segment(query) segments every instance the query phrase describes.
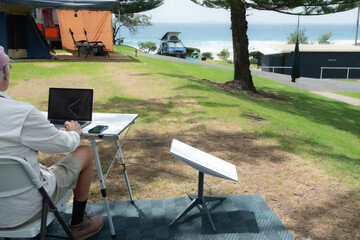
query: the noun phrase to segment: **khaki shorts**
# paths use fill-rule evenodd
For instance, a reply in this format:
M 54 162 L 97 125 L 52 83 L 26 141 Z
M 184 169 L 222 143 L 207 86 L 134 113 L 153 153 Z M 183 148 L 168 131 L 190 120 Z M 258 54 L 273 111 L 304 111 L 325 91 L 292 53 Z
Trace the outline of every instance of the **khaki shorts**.
M 51 166 L 50 168 L 53 172 L 56 177 L 56 186 L 54 192 L 51 197 L 51 198 L 55 205 L 62 197 L 64 197 L 69 189 L 75 189 L 77 182 L 81 169 L 81 165 L 79 161 L 75 156 L 71 155 L 67 155 L 67 156 L 63 158 L 59 161 Z M 36 219 L 38 219 L 41 215 L 41 211 L 35 215 L 26 222 L 30 222 Z
M 54 192 L 51 198 L 52 198 L 53 202 L 55 203 L 63 197 L 69 189 L 74 189 L 76 186 L 81 169 L 80 161 L 74 156 L 72 155 L 68 155 L 50 167 L 56 177 L 56 187 Z

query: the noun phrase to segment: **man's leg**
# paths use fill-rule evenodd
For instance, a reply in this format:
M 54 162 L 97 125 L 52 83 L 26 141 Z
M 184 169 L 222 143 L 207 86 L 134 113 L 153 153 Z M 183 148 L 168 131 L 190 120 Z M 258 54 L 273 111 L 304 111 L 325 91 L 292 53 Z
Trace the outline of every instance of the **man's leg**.
M 84 215 L 90 187 L 92 178 L 94 154 L 91 147 L 87 146 L 79 146 L 75 151 L 69 154 L 74 156 L 80 161 L 81 169 L 75 189 L 73 190 L 74 194 L 73 212 L 70 227 L 76 239 L 85 239 L 93 235 L 101 230 L 104 221 L 102 216 L 97 216 L 91 217 Z
M 76 187 L 73 191 L 74 193 L 74 198 L 78 201 L 82 202 L 87 200 L 91 182 L 92 178 L 93 163 L 94 155 L 94 154 L 91 147 L 87 146 L 80 146 L 73 152 L 69 154 L 72 155 L 76 157 L 79 161 L 81 166 L 81 172 L 80 172 Z

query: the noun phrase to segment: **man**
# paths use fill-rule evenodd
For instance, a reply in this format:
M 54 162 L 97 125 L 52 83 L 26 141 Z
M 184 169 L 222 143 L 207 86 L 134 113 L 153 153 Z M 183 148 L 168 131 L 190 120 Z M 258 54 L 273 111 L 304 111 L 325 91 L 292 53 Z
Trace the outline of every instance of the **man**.
M 74 196 L 72 217 L 69 226 L 76 239 L 85 239 L 95 234 L 101 230 L 104 221 L 102 216 L 98 216 L 90 217 L 85 214 L 85 209 L 92 177 L 92 171 L 94 154 L 89 146 L 79 146 L 82 131 L 79 124 L 75 121 L 65 122 L 65 129 L 59 130 L 52 125 L 37 108 L 27 103 L 16 101 L 3 92 L 8 89 L 10 79 L 11 61 L 4 51 L 4 48 L 0 46 L 0 155 L 9 155 L 19 157 L 29 162 L 44 184 L 44 187 L 55 203 L 62 198 L 69 188 L 73 189 Z M 38 216 L 41 209 L 42 199 L 37 189 L 32 189 L 14 197 L 0 198 L 0 228 L 9 228 L 18 226 Z M 68 155 L 55 164 L 48 168 L 38 163 L 38 151 L 46 153 L 59 153 L 70 152 Z

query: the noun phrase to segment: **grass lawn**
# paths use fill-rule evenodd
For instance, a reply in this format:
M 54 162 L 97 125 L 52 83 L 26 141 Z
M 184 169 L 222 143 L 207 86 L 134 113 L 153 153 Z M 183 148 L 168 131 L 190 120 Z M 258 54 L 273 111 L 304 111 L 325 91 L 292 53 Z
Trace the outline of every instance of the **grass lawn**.
M 342 95 L 351 97 L 360 99 L 360 93 L 358 92 L 336 92 L 334 93 L 340 94 Z
M 360 108 L 326 98 L 264 78 L 254 77 L 256 89 L 278 95 L 281 99 L 260 97 L 242 92 L 236 93 L 222 90 L 202 79 L 206 79 L 220 84 L 232 80 L 233 71 L 167 61 L 139 56 L 134 58 L 134 49 L 122 46 L 121 52 L 130 56 L 130 61 L 118 62 L 96 62 L 52 61 L 30 62 L 20 60 L 13 64 L 9 94 L 17 100 L 29 102 L 42 110 L 47 111 L 47 95 L 49 87 L 72 87 L 91 88 L 95 89 L 94 112 L 138 113 L 139 117 L 127 137 L 123 150 L 135 199 L 173 197 L 196 191 L 196 172 L 168 153 L 171 141 L 175 138 L 237 165 L 239 177 L 238 183 L 209 177 L 205 179 L 214 195 L 260 193 L 269 205 L 277 214 L 296 239 L 352 239 L 360 234 L 358 214 L 360 210 Z M 128 198 L 120 170 L 114 169 L 106 181 L 111 202 Z M 113 145 L 102 141 L 100 152 L 104 169 L 112 158 Z M 101 201 L 97 179 L 95 176 L 90 201 Z M 41 160 L 47 165 L 59 158 L 41 153 Z

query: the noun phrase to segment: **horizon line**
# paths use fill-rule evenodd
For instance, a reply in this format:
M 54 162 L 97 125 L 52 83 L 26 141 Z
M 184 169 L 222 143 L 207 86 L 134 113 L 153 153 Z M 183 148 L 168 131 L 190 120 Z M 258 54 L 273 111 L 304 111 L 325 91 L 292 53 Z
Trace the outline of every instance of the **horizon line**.
M 153 24 L 163 23 L 170 24 L 231 24 L 231 22 L 176 22 L 154 21 Z M 302 25 L 306 24 L 307 25 L 356 25 L 356 23 L 338 23 L 340 22 L 332 23 L 333 22 L 313 23 L 314 22 L 309 23 L 303 22 Z M 249 22 L 248 20 L 248 24 L 255 24 L 270 25 L 274 24 L 285 25 L 292 25 L 296 23 L 287 23 L 275 22 L 271 23 L 267 22 Z

